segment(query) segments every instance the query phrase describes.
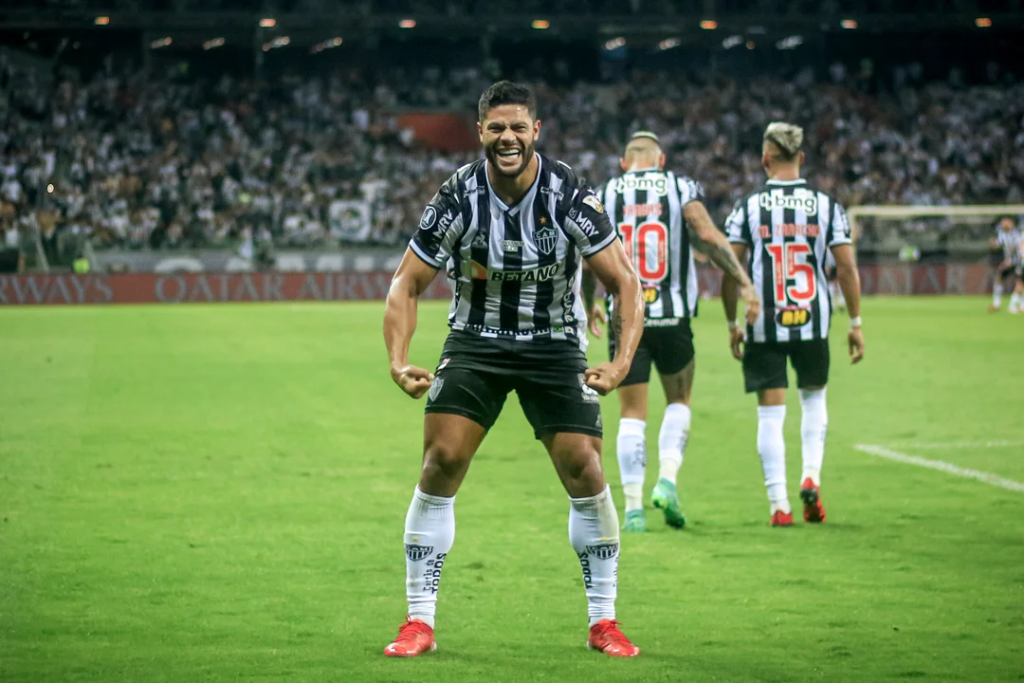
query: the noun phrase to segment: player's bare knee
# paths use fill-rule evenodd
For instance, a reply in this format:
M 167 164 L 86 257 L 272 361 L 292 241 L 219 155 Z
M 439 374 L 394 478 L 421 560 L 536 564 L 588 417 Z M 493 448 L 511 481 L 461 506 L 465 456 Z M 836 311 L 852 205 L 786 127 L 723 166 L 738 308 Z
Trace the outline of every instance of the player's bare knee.
M 424 477 L 447 479 L 461 479 L 469 463 L 469 458 L 453 445 L 440 441 L 429 444 L 425 450 L 423 468 Z
M 561 479 L 569 495 L 573 497 L 583 497 L 595 495 L 604 489 L 604 475 L 601 467 L 599 450 L 591 444 L 587 443 L 574 448 L 552 454 Z

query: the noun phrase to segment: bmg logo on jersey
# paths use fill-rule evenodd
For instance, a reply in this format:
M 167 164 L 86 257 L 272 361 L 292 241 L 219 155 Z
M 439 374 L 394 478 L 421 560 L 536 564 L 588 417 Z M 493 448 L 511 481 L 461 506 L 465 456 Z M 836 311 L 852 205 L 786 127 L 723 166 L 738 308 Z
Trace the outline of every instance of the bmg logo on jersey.
M 636 191 L 640 190 L 649 192 L 661 196 L 668 195 L 668 179 L 666 175 L 659 173 L 650 173 L 643 176 L 628 174 L 619 178 L 616 182 L 616 191 L 621 193 L 628 190 L 632 190 Z
M 759 198 L 759 205 L 763 210 L 782 209 L 789 209 L 803 212 L 808 215 L 816 215 L 818 210 L 818 201 L 815 193 L 797 190 L 793 195 L 786 195 L 780 190 L 773 190 L 769 193 L 760 193 Z

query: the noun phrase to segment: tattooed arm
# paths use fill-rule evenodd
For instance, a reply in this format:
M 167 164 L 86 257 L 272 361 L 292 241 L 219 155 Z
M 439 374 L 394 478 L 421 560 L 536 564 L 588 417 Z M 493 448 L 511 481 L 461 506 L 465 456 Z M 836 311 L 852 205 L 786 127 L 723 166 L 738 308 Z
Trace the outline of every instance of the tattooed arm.
M 694 248 L 708 256 L 723 271 L 726 278 L 730 278 L 739 284 L 741 296 L 745 303 L 745 318 L 752 325 L 756 320 L 760 311 L 760 300 L 748 276 L 725 235 L 716 228 L 702 202 L 693 200 L 684 207 L 683 212 Z

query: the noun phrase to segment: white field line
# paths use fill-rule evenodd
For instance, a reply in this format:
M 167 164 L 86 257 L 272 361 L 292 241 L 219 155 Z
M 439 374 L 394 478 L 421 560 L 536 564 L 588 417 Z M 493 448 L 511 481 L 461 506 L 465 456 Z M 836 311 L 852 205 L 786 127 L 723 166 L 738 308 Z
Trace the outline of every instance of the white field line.
M 895 461 L 937 470 L 960 477 L 974 479 L 990 485 L 1008 490 L 1024 493 L 1024 483 L 1004 478 L 991 473 L 964 468 L 942 461 L 928 459 L 910 455 L 881 446 L 868 444 L 858 444 L 853 447 L 860 451 Z
M 901 448 L 918 450 L 923 449 L 933 450 L 942 449 L 963 449 L 986 448 L 1005 448 L 1024 447 L 1024 441 L 1018 441 L 997 440 L 993 441 L 959 442 L 903 443 L 892 444 Z

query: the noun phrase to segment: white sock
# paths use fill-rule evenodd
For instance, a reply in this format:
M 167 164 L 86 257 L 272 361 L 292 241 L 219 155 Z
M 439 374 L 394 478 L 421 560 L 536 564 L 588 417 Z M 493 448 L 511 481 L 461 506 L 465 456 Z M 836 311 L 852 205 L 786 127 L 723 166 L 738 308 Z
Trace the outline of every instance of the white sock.
M 417 486 L 407 515 L 404 536 L 407 574 L 406 585 L 410 619 L 423 621 L 433 628 L 436 609 L 437 595 L 442 566 L 453 544 L 455 532 L 454 497 L 444 497 L 425 494 Z
M 996 282 L 993 287 L 993 306 L 997 308 L 1001 306 L 1001 297 L 1003 293 L 1003 286 L 1001 282 Z
M 630 418 L 621 418 L 619 425 L 619 430 L 616 445 L 621 479 L 626 500 L 625 511 L 642 510 L 642 492 L 646 463 L 645 435 L 646 421 Z
M 683 461 L 691 424 L 691 411 L 688 405 L 680 403 L 671 403 L 666 407 L 659 435 L 659 460 L 660 466 L 659 479 L 666 479 L 676 485 L 677 473 Z
M 1021 303 L 1021 298 L 1019 294 L 1016 293 L 1012 294 L 1008 308 L 1011 310 L 1016 310 L 1020 307 Z
M 615 619 L 615 603 L 617 591 L 617 569 L 619 549 L 619 522 L 609 486 L 603 492 L 595 496 L 583 498 L 570 498 L 569 538 L 581 564 L 588 605 L 589 622 L 591 626 L 602 619 Z
M 802 411 L 801 432 L 802 454 L 803 468 L 801 478 L 801 483 L 808 477 L 817 485 L 820 486 L 820 474 L 822 467 L 827 429 L 828 418 L 826 400 L 826 387 L 815 391 L 799 390 Z
M 783 430 L 787 406 L 778 406 L 758 406 L 758 417 L 757 449 L 761 458 L 766 487 L 772 514 L 779 509 L 787 513 L 791 511 L 786 490 L 785 444 Z

